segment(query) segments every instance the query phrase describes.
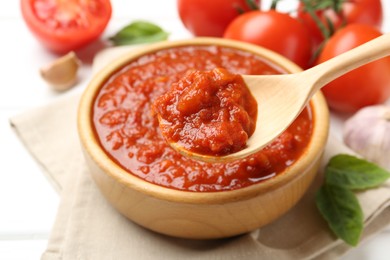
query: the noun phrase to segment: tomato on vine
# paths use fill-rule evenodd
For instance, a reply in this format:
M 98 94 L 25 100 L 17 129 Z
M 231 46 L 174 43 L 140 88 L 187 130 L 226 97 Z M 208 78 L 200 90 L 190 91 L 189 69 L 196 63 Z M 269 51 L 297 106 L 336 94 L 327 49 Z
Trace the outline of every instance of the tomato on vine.
M 298 7 L 297 18 L 303 22 L 309 31 L 313 41 L 314 48 L 316 48 L 327 38 L 328 38 L 338 29 L 348 24 L 359 23 L 370 25 L 380 30 L 383 20 L 383 10 L 381 0 L 356 0 L 352 1 L 348 0 L 324 0 L 320 1 L 316 0 L 301 0 Z
M 346 74 L 326 85 L 322 90 L 327 100 L 329 105 L 333 110 L 341 112 L 354 112 L 363 107 L 385 102 L 390 96 L 390 56 L 365 65 Z M 318 63 L 323 62 L 373 39 L 383 34 L 372 26 L 361 24 L 350 24 L 336 32 L 326 43 L 318 59 Z
M 178 0 L 177 3 L 178 13 L 183 24 L 194 36 L 207 36 L 222 37 L 223 34 L 226 28 L 231 21 L 242 13 L 254 9 L 258 9 L 260 4 L 260 0 Z
M 308 33 L 304 26 L 297 20 L 287 14 L 278 12 L 274 10 L 268 11 L 252 11 L 241 15 L 231 22 L 224 33 L 225 38 L 233 39 L 256 44 L 274 51 L 286 57 L 294 62 L 302 68 L 307 68 L 311 57 L 311 41 Z

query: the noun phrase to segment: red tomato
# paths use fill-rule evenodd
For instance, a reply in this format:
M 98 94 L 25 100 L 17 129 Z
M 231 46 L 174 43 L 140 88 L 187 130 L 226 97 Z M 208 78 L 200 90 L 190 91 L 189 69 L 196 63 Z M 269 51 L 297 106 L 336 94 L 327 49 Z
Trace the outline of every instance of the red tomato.
M 240 10 L 249 11 L 250 9 L 245 0 L 177 0 L 179 16 L 185 27 L 195 36 L 208 36 L 221 37 L 229 23 L 236 17 L 240 15 Z M 255 3 L 260 4 L 260 0 L 256 0 Z
M 300 22 L 291 17 L 287 14 L 281 13 L 272 10 L 267 12 L 259 11 L 254 11 L 246 13 L 233 20 L 226 30 L 224 36 L 226 38 L 238 40 L 256 44 L 274 51 L 288 58 L 303 68 L 307 67 L 311 57 L 311 45 L 310 38 L 306 29 Z
M 390 96 L 390 56 L 363 66 L 350 72 L 331 82 L 322 89 L 330 107 L 336 111 L 345 112 L 353 112 L 365 106 L 381 103 L 387 100 Z M 325 45 L 318 59 L 318 63 L 323 62 L 373 39 L 382 35 L 378 30 L 370 26 L 361 24 L 351 24 L 336 32 L 328 41 Z
M 383 12 L 382 7 L 381 0 L 355 0 L 353 1 L 345 1 L 342 5 L 342 10 L 341 14 L 337 14 L 333 9 L 329 9 L 317 11 L 317 14 L 322 22 L 326 25 L 327 23 L 327 18 L 334 26 L 335 30 L 336 30 L 345 24 L 357 23 L 361 23 L 373 26 L 380 30 L 382 25 L 383 17 Z M 303 3 L 300 3 L 298 9 L 298 13 L 297 15 L 298 19 L 302 20 L 308 29 L 312 37 L 314 46 L 318 47 L 320 43 L 325 39 L 317 25 L 309 14 L 304 11 Z
M 109 0 L 69 0 L 65 1 L 55 0 L 21 0 L 21 9 L 25 22 L 32 32 L 43 45 L 52 51 L 59 53 L 65 53 L 69 51 L 77 49 L 84 46 L 98 38 L 105 28 L 111 16 L 111 4 Z

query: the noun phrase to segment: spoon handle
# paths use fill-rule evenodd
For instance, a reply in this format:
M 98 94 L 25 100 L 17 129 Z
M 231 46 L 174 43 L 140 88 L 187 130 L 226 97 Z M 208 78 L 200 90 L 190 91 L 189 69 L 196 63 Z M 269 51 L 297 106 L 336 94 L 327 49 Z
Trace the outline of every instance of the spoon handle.
M 321 88 L 331 81 L 345 74 L 350 71 L 366 64 L 370 62 L 384 57 L 390 55 L 390 32 L 381 36 L 359 46 L 351 50 L 341 54 L 310 69 L 302 72 L 302 76 L 307 80 L 312 80 L 312 84 L 306 84 L 312 87 L 309 96 L 311 96 Z

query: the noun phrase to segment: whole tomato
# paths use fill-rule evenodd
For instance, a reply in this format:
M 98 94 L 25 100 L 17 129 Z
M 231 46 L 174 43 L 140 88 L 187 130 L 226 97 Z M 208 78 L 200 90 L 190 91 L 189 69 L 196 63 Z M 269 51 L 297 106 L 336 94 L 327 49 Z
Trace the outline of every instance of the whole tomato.
M 185 27 L 195 36 L 207 36 L 222 37 L 225 29 L 232 20 L 238 16 L 239 16 L 241 11 L 248 11 L 251 9 L 246 0 L 178 0 L 177 2 L 178 12 L 181 20 Z M 260 4 L 260 0 L 254 1 L 258 6 Z
M 390 56 L 376 61 L 372 62 L 352 71 L 331 82 L 324 87 L 322 89 L 330 107 L 334 110 L 342 112 L 354 112 L 365 106 L 381 103 L 387 100 L 390 96 Z M 326 43 L 319 57 L 318 63 L 323 62 L 373 39 L 382 35 L 376 28 L 367 25 L 359 24 L 350 24 L 336 32 Z
M 50 50 L 57 53 L 65 53 L 82 47 L 98 38 L 105 28 L 111 16 L 112 10 L 110 0 L 69 0 L 65 1 L 57 0 L 21 0 L 21 9 L 24 20 L 31 31 L 42 44 Z
M 339 1 L 341 11 L 337 12 L 331 8 L 317 10 L 316 13 L 322 23 L 329 29 L 328 22 L 331 22 L 335 30 L 347 24 L 356 23 L 360 23 L 370 25 L 380 30 L 383 20 L 383 10 L 381 0 L 357 0 L 349 1 L 343 0 L 345 1 Z M 323 35 L 317 24 L 309 13 L 305 11 L 305 5 L 301 2 L 299 3 L 297 17 L 303 22 L 309 31 L 312 37 L 314 47 L 318 47 L 324 39 Z
M 233 20 L 224 33 L 225 38 L 233 39 L 256 44 L 274 51 L 288 58 L 303 68 L 307 68 L 311 57 L 311 43 L 309 35 L 304 26 L 297 20 L 284 13 L 280 13 L 273 10 L 268 11 L 253 11 L 245 13 Z

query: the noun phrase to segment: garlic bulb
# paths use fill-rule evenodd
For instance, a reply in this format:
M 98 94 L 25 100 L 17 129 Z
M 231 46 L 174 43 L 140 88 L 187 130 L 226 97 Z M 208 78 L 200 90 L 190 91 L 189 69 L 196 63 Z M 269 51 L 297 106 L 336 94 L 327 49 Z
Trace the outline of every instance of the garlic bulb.
M 343 138 L 346 145 L 366 159 L 373 162 L 386 169 L 390 170 L 390 106 L 382 105 L 377 105 L 364 108 L 358 111 L 358 112 L 345 122 L 343 134 Z
M 68 89 L 72 87 L 76 84 L 77 80 L 77 75 L 78 69 L 81 63 L 74 52 L 70 52 L 56 60 L 50 64 L 44 67 L 40 70 L 41 75 L 52 88 L 58 91 L 63 91 Z

